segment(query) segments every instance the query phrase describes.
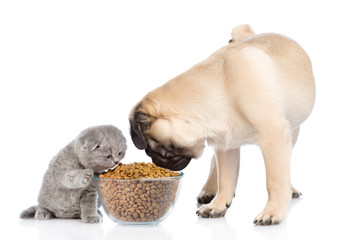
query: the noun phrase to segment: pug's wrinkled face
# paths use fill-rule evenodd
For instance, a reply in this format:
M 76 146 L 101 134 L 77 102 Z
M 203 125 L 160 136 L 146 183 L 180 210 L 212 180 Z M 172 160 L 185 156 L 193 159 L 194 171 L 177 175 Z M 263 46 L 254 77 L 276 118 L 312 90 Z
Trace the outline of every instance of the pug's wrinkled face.
M 152 158 L 153 163 L 161 167 L 176 171 L 182 170 L 188 165 L 192 158 L 197 158 L 202 154 L 204 147 L 204 141 L 196 141 L 189 144 L 186 137 L 181 134 L 172 132 L 170 129 L 177 129 L 167 126 L 172 123 L 167 122 L 167 125 L 162 124 L 160 120 L 149 115 L 143 112 L 135 112 L 130 120 L 130 133 L 134 143 L 137 148 L 142 150 L 144 149 L 147 155 Z

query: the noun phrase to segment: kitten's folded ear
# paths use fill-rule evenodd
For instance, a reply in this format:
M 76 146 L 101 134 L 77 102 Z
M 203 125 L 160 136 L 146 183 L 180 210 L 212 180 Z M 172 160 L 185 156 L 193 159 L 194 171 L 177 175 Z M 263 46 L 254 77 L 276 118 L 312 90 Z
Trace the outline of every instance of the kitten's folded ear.
M 100 143 L 99 143 L 94 140 L 90 139 L 85 136 L 80 136 L 78 139 L 78 140 L 81 150 L 89 151 L 93 151 L 100 148 Z
M 82 145 L 82 146 L 84 149 L 85 150 L 93 151 L 100 148 L 100 144 L 98 142 L 87 139 L 86 139 Z

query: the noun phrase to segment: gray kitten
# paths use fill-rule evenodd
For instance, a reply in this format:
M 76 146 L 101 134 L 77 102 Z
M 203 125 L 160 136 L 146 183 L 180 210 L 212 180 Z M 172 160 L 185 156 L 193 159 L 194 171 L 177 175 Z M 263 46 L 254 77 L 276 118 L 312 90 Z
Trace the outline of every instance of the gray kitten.
M 92 180 L 93 174 L 114 167 L 124 157 L 127 147 L 125 137 L 119 129 L 109 124 L 104 126 L 98 126 L 89 128 L 80 133 L 80 135 L 59 152 L 50 162 L 49 167 L 44 176 L 43 181 L 38 198 L 38 205 L 29 208 L 25 210 L 20 214 L 20 218 L 33 218 L 41 220 L 55 217 L 60 218 L 81 218 L 84 223 L 97 223 L 102 221 L 102 214 L 97 210 L 101 205 L 97 197 L 96 188 Z

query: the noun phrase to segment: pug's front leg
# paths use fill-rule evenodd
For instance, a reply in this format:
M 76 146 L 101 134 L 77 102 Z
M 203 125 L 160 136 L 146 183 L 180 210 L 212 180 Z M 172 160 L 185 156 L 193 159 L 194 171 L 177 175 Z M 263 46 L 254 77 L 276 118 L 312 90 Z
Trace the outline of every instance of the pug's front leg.
M 197 198 L 198 203 L 205 204 L 210 203 L 213 199 L 217 193 L 218 184 L 217 183 L 217 173 L 216 160 L 215 153 L 213 157 L 212 156 L 210 171 L 207 181 L 203 187 L 200 193 Z
M 224 216 L 227 210 L 230 206 L 235 193 L 237 182 L 239 170 L 240 154 L 240 148 L 226 151 L 216 150 L 215 153 L 216 163 L 218 178 L 218 190 L 216 195 L 212 201 L 208 204 L 201 206 L 197 211 L 197 215 L 206 218 L 215 218 Z

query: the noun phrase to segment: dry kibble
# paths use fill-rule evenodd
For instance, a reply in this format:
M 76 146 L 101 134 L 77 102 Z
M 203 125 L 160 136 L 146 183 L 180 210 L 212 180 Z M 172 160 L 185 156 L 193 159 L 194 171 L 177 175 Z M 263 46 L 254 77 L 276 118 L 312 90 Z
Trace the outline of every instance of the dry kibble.
M 126 222 L 150 222 L 158 219 L 165 215 L 172 205 L 175 199 L 180 181 L 169 177 L 181 175 L 178 173 L 162 168 L 150 163 L 133 163 L 131 164 L 120 164 L 115 168 L 99 175 L 99 179 L 96 180 L 104 206 L 111 216 L 118 220 Z M 104 179 L 116 179 L 110 181 Z
M 149 178 L 168 177 L 175 176 L 179 175 L 179 173 L 168 170 L 151 163 L 134 163 L 130 164 L 120 164 L 115 168 L 99 175 L 99 178 L 116 179 L 132 179 Z

